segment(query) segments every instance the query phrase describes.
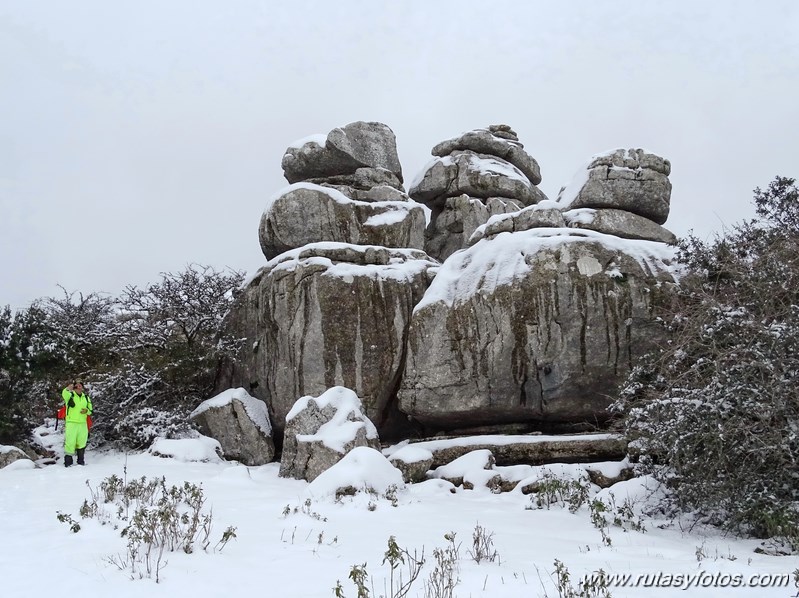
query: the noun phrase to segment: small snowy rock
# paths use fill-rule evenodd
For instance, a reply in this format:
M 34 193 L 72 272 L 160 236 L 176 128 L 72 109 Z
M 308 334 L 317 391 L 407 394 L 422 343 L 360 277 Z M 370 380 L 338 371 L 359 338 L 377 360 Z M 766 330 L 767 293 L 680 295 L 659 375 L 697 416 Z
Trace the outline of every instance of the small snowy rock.
M 431 476 L 449 481 L 456 486 L 463 484 L 467 488 L 467 480 L 469 488 L 488 485 L 493 478 L 499 478 L 497 472 L 485 473 L 494 468 L 495 460 L 490 450 L 480 449 L 468 453 L 456 459 L 449 464 L 438 467 L 432 472 Z
M 188 416 L 198 427 L 202 433 L 219 441 L 225 456 L 230 459 L 235 459 L 247 465 L 261 465 L 272 461 L 275 452 L 271 426 L 266 403 L 253 397 L 243 388 L 236 388 L 227 390 L 214 397 L 203 402 Z
M 340 460 L 355 447 L 366 446 L 379 449 L 378 433 L 373 423 L 364 415 L 361 401 L 353 390 L 339 386 L 329 389 L 318 397 L 305 396 L 297 401 L 287 415 L 280 471 L 280 476 L 312 481 Z
M 411 445 L 407 445 L 390 455 L 389 460 L 392 464 L 402 472 L 403 478 L 407 483 L 417 483 L 425 480 L 426 474 L 431 467 L 433 462 L 433 454 L 429 450 Z

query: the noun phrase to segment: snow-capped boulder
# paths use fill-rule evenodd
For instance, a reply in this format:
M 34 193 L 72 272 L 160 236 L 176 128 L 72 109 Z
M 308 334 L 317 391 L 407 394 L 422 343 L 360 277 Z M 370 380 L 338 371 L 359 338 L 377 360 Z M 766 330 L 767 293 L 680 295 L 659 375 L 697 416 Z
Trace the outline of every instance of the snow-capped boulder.
M 434 147 L 431 153 L 435 156 L 444 157 L 456 151 L 470 150 L 480 154 L 487 154 L 501 158 L 518 168 L 534 185 L 540 184 L 542 180 L 539 166 L 536 160 L 526 152 L 516 133 L 507 125 L 492 125 L 486 128 L 472 130 L 452 139 L 441 142 Z
M 306 396 L 298 399 L 287 415 L 279 476 L 312 481 L 339 461 L 355 447 L 379 448 L 379 437 L 374 424 L 364 415 L 361 401 L 352 390 L 339 386 L 329 389 L 317 397 Z
M 463 194 L 476 198 L 505 197 L 516 200 L 525 205 L 532 205 L 547 197 L 514 165 L 501 158 L 485 154 L 479 154 L 469 150 L 455 152 L 450 155 L 436 158 L 427 165 L 420 178 L 416 179 L 409 191 L 410 198 L 421 203 L 436 205 L 441 205 L 447 197 L 452 197 Z
M 445 465 L 438 467 L 431 472 L 431 477 L 447 480 L 456 486 L 463 485 L 464 489 L 471 489 L 483 487 L 487 487 L 493 492 L 498 492 L 502 481 L 500 474 L 494 471 L 495 459 L 489 450 L 482 449 L 472 451 L 460 457 Z
M 401 472 L 388 461 L 379 451 L 367 446 L 360 446 L 353 449 L 337 462 L 314 479 L 308 487 L 307 493 L 315 498 L 330 497 L 338 498 L 345 495 L 353 495 L 359 492 L 366 492 L 377 496 L 404 489 L 404 484 Z
M 355 173 L 360 168 L 376 168 L 388 170 L 402 183 L 402 171 L 397 152 L 395 135 L 389 127 L 382 123 L 357 121 L 331 131 L 326 135 L 314 135 L 294 142 L 287 150 L 282 159 L 282 166 L 286 179 L 291 183 L 317 178 Z
M 659 331 L 652 318 L 652 299 L 661 284 L 674 282 L 672 262 L 674 250 L 665 244 L 624 239 L 587 230 L 543 228 L 498 235 L 451 256 L 442 266 L 421 302 L 415 307 L 409 331 L 406 365 L 399 393 L 401 410 L 425 424 L 445 429 L 514 422 L 597 422 L 607 417 L 605 410 L 635 358 L 651 347 Z
M 203 434 L 217 440 L 220 444 L 226 458 L 233 459 L 250 466 L 261 465 L 273 461 L 275 450 L 267 407 L 263 400 L 252 397 L 243 387 L 227 390 L 210 399 L 202 402 L 189 416 L 190 420 L 195 423 Z
M 18 461 L 27 460 L 33 463 L 25 452 L 16 447 L 8 445 L 0 445 L 0 470 Z M 19 467 L 19 464 L 12 466 L 15 467 Z
M 623 210 L 637 214 L 653 221 L 657 224 L 664 224 L 668 217 L 670 206 L 671 183 L 668 178 L 671 168 L 668 160 L 640 149 L 617 149 L 593 157 L 585 166 L 578 171 L 571 183 L 562 189 L 556 201 L 560 204 L 563 210 L 582 208 L 606 208 Z
M 259 238 L 262 250 L 267 259 L 271 259 L 286 251 L 310 244 L 324 241 L 402 248 L 423 248 L 426 222 L 424 208 L 414 202 L 404 201 L 385 201 L 367 202 L 352 200 L 335 189 L 309 183 L 297 183 L 280 191 L 268 201 L 259 225 Z
M 438 264 L 418 250 L 325 243 L 311 245 L 284 253 L 268 263 L 239 295 L 230 311 L 229 326 L 232 334 L 246 339 L 225 383 L 231 386 L 242 386 L 269 404 L 277 433 L 282 432 L 283 421 L 298 396 L 321 393 L 333 386 L 340 385 L 352 388 L 363 401 L 367 415 L 385 432 L 395 425 L 407 426 L 407 421 L 397 410 L 394 399 L 404 357 L 405 341 L 413 307 L 422 297 Z

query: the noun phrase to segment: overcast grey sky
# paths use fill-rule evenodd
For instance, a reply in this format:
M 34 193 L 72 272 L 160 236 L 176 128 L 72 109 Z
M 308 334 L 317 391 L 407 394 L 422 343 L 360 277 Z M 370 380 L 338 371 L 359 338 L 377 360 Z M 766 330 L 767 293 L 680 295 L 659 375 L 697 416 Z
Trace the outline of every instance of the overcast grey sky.
M 752 214 L 752 188 L 766 186 L 776 175 L 799 177 L 799 1 L 542 2 L 526 1 L 316 1 L 184 0 L 90 1 L 0 0 L 0 304 L 22 309 L 37 297 L 57 295 L 59 284 L 72 291 L 119 293 L 126 284 L 143 285 L 192 262 L 252 271 L 264 263 L 256 232 L 265 200 L 287 184 L 279 167 L 285 148 L 296 139 L 357 120 L 383 121 L 396 132 L 406 183 L 429 161 L 432 146 L 463 131 L 496 123 L 510 124 L 542 167 L 542 190 L 552 198 L 590 155 L 614 147 L 643 147 L 672 160 L 672 211 L 666 226 L 681 236 L 690 230 L 705 237 Z

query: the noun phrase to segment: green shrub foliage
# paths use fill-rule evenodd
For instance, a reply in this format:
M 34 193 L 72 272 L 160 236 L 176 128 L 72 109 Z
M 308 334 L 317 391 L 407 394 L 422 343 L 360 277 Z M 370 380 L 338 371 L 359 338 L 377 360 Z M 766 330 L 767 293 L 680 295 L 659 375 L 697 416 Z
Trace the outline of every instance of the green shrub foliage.
M 642 452 L 641 463 L 674 488 L 682 509 L 696 510 L 712 522 L 761 537 L 776 537 L 789 541 L 796 550 L 799 536 L 799 395 L 799 193 L 793 179 L 777 177 L 766 190 L 755 189 L 756 218 L 735 226 L 710 242 L 692 236 L 680 243 L 680 254 L 686 273 L 668 308 L 662 308 L 662 322 L 670 331 L 670 341 L 656 354 L 650 355 L 634 369 L 616 407 L 624 413 L 627 433 Z

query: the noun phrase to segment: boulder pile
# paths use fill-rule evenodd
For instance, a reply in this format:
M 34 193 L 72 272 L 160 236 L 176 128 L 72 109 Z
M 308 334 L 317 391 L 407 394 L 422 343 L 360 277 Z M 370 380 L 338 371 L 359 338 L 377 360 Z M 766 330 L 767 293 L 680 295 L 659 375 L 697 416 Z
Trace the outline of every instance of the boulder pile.
M 510 127 L 501 124 L 473 130 L 434 146 L 434 160 L 418 174 L 406 195 L 393 132 L 381 123 L 358 122 L 291 144 L 282 161 L 289 185 L 267 201 L 258 234 L 267 263 L 242 286 L 227 321 L 230 332 L 246 340 L 218 388 L 241 387 L 268 404 L 277 443 L 281 442 L 288 416 L 299 397 L 318 396 L 338 385 L 352 390 L 361 401 L 363 413 L 386 440 L 439 432 L 567 430 L 596 429 L 607 417 L 606 409 L 638 356 L 657 342 L 661 333 L 651 314 L 657 300 L 675 281 L 673 234 L 663 227 L 670 205 L 669 161 L 639 149 L 620 149 L 593 157 L 554 201 L 540 192 L 541 170 Z M 394 459 L 408 479 L 418 479 L 428 457 L 417 452 Z M 285 443 L 295 443 L 293 428 L 285 434 Z M 426 207 L 432 214 L 426 226 Z

